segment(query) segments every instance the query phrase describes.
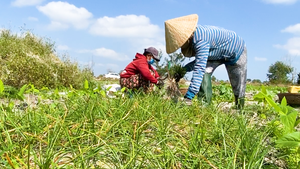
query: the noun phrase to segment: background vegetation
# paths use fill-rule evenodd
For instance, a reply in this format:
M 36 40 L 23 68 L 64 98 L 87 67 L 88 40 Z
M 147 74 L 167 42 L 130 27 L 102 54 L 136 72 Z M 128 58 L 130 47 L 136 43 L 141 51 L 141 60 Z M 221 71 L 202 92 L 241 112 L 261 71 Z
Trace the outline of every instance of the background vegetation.
M 267 74 L 268 77 L 270 82 L 274 84 L 283 84 L 292 83 L 291 79 L 287 78 L 289 77 L 287 76 L 293 72 L 293 68 L 290 66 L 280 61 L 277 61 L 277 62 L 269 67 L 269 74 Z
M 55 44 L 46 38 L 41 38 L 36 36 L 30 32 L 22 32 L 20 35 L 11 33 L 9 30 L 0 30 L 0 79 L 7 85 L 19 88 L 26 84 L 32 84 L 38 88 L 46 87 L 50 88 L 65 87 L 71 85 L 75 88 L 81 87 L 82 83 L 85 79 L 90 80 L 93 78 L 93 74 L 89 68 L 80 68 L 76 62 L 71 62 L 67 55 L 57 56 L 55 52 Z

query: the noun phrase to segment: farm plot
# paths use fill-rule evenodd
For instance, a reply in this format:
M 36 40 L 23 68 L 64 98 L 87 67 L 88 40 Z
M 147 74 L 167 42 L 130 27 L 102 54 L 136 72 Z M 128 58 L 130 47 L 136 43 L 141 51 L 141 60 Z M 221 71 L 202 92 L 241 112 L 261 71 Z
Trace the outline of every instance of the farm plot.
M 35 101 L 31 104 L 23 104 L 28 98 L 19 93 L 20 98 L 6 96 L 1 104 L 0 123 L 0 166 L 6 168 L 292 168 L 297 167 L 299 160 L 299 155 L 296 147 L 276 147 L 276 142 L 283 134 L 284 129 L 275 108 L 268 105 L 263 98 L 255 104 L 247 105 L 244 110 L 237 110 L 232 106 L 224 110 L 221 105 L 225 102 L 232 103 L 231 97 L 223 96 L 215 88 L 213 92 L 218 94 L 211 105 L 205 105 L 195 99 L 192 106 L 187 106 L 181 103 L 163 99 L 161 93 L 152 93 L 148 95 L 137 93 L 133 95 L 123 95 L 122 90 L 113 98 L 106 97 L 106 91 L 99 88 L 95 89 L 86 84 L 84 89 L 80 90 L 68 89 L 64 91 L 44 92 L 36 90 L 28 90 L 23 93 L 34 95 Z M 254 96 L 262 91 L 256 90 L 252 91 Z M 246 101 L 255 101 L 250 96 Z

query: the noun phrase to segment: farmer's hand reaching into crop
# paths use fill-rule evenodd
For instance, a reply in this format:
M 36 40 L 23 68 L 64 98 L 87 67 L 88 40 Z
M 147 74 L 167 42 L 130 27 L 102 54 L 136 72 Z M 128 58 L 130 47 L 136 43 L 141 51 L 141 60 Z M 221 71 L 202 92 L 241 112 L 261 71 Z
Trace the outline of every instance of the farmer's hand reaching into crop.
M 156 85 L 158 86 L 159 90 L 160 89 L 164 86 L 164 84 L 163 80 L 159 79 L 158 80 Z
M 176 82 L 179 82 L 182 77 L 180 74 L 176 73 L 175 72 L 174 77 Z

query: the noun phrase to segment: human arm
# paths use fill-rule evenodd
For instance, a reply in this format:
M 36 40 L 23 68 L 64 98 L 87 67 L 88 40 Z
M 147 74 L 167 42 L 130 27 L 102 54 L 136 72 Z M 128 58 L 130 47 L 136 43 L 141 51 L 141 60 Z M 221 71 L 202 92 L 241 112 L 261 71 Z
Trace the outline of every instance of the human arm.
M 191 83 L 185 96 L 186 97 L 190 99 L 194 98 L 194 97 L 199 91 L 202 81 L 203 75 L 204 75 L 208 57 L 209 51 L 209 47 L 210 47 L 208 42 L 201 40 L 200 40 L 196 42 L 194 46 L 196 54 L 195 56 L 195 60 L 193 69 L 193 73 Z
M 157 71 L 151 66 L 150 65 L 150 69 L 154 72 L 155 76 L 153 76 L 157 79 L 161 78 L 160 77 Z
M 152 75 L 150 71 L 151 67 L 149 69 L 149 65 L 146 60 L 141 62 L 140 61 L 137 65 L 136 63 L 136 66 L 138 70 L 144 79 L 145 78 L 147 80 L 148 80 L 152 83 L 158 84 L 156 83 L 158 82 L 157 78 L 156 78 Z
M 194 61 L 190 62 L 184 66 L 184 67 L 187 73 L 188 72 L 195 70 L 194 69 L 194 65 L 195 67 L 196 60 L 192 60 Z

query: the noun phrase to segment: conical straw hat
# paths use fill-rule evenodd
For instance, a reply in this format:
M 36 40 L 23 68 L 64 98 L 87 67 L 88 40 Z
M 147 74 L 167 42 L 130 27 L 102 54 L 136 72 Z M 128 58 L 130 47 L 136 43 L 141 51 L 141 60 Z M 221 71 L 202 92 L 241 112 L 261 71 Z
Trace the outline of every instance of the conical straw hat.
M 166 48 L 166 52 L 169 54 L 174 52 L 182 46 L 188 39 L 192 34 L 195 31 L 198 20 L 198 15 L 196 14 L 191 14 L 193 15 L 189 15 L 172 19 L 165 21 L 165 32 Z

